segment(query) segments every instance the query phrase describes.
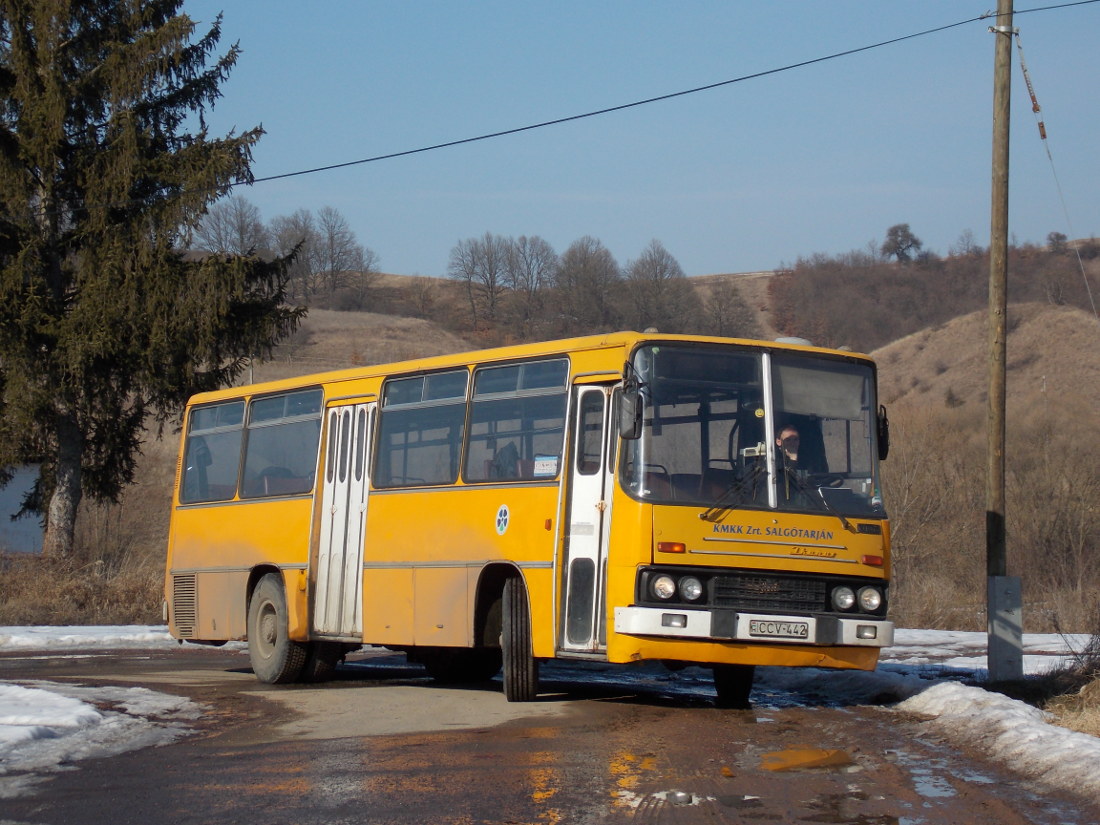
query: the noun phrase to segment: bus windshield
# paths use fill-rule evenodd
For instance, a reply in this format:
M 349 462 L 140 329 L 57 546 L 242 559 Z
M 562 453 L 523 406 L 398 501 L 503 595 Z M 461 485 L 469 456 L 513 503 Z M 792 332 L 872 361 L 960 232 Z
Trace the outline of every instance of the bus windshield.
M 637 349 L 632 360 L 643 403 L 641 437 L 626 442 L 620 469 L 621 483 L 632 496 L 649 501 L 706 507 L 704 514 L 731 508 L 755 508 L 885 518 L 879 490 L 873 367 L 861 360 L 794 352 L 707 345 L 650 344 Z

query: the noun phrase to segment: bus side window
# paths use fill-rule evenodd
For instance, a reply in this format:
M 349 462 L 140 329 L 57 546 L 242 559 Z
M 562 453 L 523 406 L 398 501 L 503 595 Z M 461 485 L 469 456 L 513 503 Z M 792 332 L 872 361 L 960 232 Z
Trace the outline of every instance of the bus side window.
M 184 466 L 181 480 L 180 501 L 186 503 L 231 500 L 236 494 L 241 450 L 244 401 L 235 401 L 193 409 L 190 415 L 188 434 L 184 454 Z
M 205 500 L 209 494 L 209 482 L 207 468 L 213 463 L 210 451 L 203 436 L 195 436 L 189 440 L 184 463 L 185 468 L 181 496 L 181 500 L 188 501 Z

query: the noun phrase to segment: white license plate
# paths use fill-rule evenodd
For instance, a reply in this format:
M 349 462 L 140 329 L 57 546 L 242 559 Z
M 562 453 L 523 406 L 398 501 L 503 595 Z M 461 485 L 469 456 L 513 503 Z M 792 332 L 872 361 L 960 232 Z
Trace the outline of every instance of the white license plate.
M 749 636 L 758 637 L 804 639 L 809 639 L 809 622 L 799 622 L 763 620 L 749 620 Z

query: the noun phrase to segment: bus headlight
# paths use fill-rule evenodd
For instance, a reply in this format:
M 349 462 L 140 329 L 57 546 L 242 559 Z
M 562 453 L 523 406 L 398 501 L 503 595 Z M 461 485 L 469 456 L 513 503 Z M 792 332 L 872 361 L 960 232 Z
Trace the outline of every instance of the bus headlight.
M 675 595 L 677 589 L 675 580 L 671 576 L 665 575 L 659 575 L 651 581 L 650 588 L 653 595 L 660 600 L 669 600 Z
M 856 600 L 856 596 L 852 589 L 846 586 L 840 586 L 833 589 L 832 594 L 832 603 L 835 609 L 842 611 L 849 611 L 854 605 Z
M 686 576 L 680 580 L 679 587 L 679 592 L 682 599 L 689 602 L 693 602 L 697 601 L 703 596 L 704 590 L 703 584 L 699 579 L 693 576 Z
M 883 600 L 882 593 L 877 588 L 868 586 L 863 588 L 859 591 L 858 598 L 860 606 L 865 612 L 875 612 L 881 607 Z

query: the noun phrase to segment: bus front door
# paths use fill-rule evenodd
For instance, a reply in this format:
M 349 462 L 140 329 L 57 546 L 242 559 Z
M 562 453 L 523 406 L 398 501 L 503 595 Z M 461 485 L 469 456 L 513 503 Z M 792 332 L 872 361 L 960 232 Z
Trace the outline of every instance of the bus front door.
M 333 406 L 327 409 L 325 464 L 321 493 L 319 533 L 315 561 L 315 582 L 313 620 L 313 630 L 321 635 L 362 638 L 362 575 L 368 492 L 370 434 L 374 403 Z
M 606 648 L 606 624 L 603 619 L 606 601 L 606 567 L 612 484 L 608 446 L 610 389 L 603 386 L 581 386 L 575 388 L 573 426 L 569 467 L 569 487 L 563 569 L 563 619 L 560 640 L 562 651 L 598 653 Z

